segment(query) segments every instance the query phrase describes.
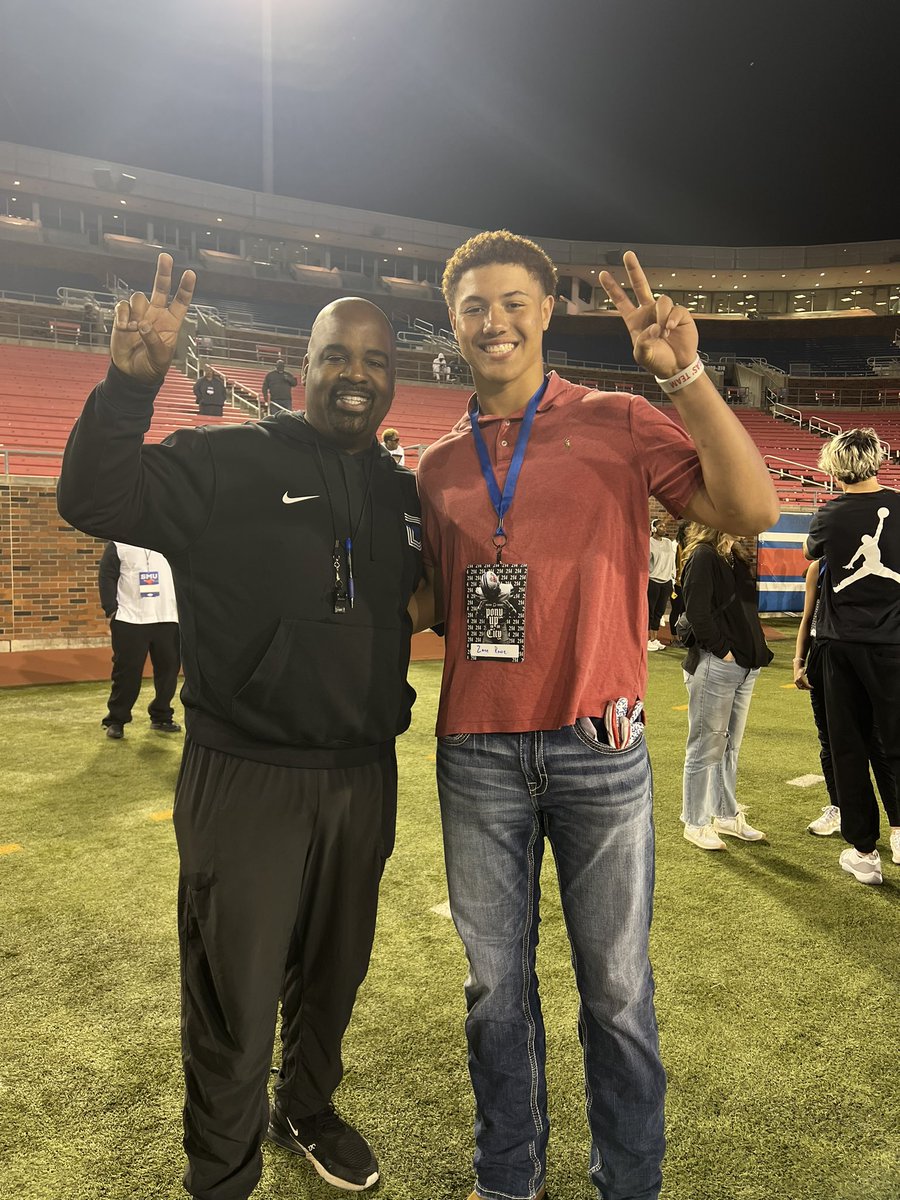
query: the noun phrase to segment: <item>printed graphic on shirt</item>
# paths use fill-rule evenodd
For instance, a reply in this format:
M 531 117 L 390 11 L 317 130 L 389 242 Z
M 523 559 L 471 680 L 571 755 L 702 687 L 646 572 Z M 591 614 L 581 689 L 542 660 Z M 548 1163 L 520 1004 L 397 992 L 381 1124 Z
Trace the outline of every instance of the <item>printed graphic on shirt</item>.
M 465 581 L 467 638 L 467 660 L 524 661 L 525 635 L 525 610 L 527 575 L 527 564 L 499 564 L 467 565 Z
M 421 518 L 404 513 L 408 543 L 414 550 L 422 551 L 421 530 Z
M 849 562 L 843 565 L 843 569 L 852 570 L 858 561 L 862 559 L 861 565 L 850 576 L 833 586 L 833 592 L 837 593 L 849 586 L 869 576 L 873 575 L 900 583 L 900 574 L 883 565 L 879 544 L 885 521 L 891 515 L 888 507 L 879 507 L 877 511 L 878 523 L 875 534 L 862 534 L 860 546 Z
M 139 574 L 139 592 L 141 599 L 156 598 L 160 596 L 159 581 L 159 571 L 141 571 Z

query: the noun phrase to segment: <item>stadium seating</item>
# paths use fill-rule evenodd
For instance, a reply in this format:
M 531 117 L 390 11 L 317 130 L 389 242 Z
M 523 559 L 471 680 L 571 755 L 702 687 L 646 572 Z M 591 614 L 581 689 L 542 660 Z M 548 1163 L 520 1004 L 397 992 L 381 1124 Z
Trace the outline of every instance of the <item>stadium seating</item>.
M 87 394 L 106 370 L 105 356 L 88 351 L 0 345 L 0 446 L 10 450 L 10 468 L 13 474 L 44 476 L 58 475 L 61 451 Z M 812 508 L 832 495 L 823 485 L 828 482 L 816 465 L 824 436 L 756 409 L 733 409 L 760 450 L 774 476 L 782 506 Z M 416 467 L 419 451 L 451 429 L 466 410 L 467 389 L 401 382 L 387 422 L 398 429 L 407 452 L 407 466 Z M 234 423 L 249 419 L 247 409 L 229 404 L 222 418 L 200 418 L 192 392 L 192 380 L 172 370 L 158 398 L 148 440 L 157 443 L 178 428 L 208 423 Z M 900 450 L 900 413 L 815 408 L 805 415 L 823 418 L 845 427 L 871 423 L 892 447 Z M 222 360 L 216 364 L 227 380 L 259 394 L 267 367 Z M 585 381 L 608 389 L 653 391 L 652 382 L 628 372 L 606 372 L 603 379 Z M 886 465 L 881 477 L 886 486 L 900 487 L 900 465 Z M 294 394 L 295 408 L 303 408 L 303 387 L 299 384 Z M 660 406 L 677 422 L 680 418 L 671 403 Z M 46 450 L 46 457 L 14 452 Z
M 4 345 L 0 349 L 0 447 L 8 450 L 12 475 L 56 476 L 59 472 L 62 451 L 69 433 L 89 392 L 105 374 L 107 361 L 104 354 Z M 222 418 L 200 417 L 192 390 L 193 382 L 177 372 L 170 372 L 157 401 L 147 441 L 159 442 L 179 428 L 204 424 L 241 422 L 248 418 L 245 409 L 227 405 Z M 24 452 L 47 451 L 44 456 Z

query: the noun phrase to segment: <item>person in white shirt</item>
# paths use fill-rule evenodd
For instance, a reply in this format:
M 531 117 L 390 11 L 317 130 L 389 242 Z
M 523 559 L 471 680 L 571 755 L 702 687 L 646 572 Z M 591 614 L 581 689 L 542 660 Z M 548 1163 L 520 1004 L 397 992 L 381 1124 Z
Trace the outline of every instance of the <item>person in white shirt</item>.
M 665 530 L 661 521 L 655 520 L 651 522 L 650 546 L 650 558 L 648 588 L 648 626 L 649 630 L 648 651 L 655 651 L 665 649 L 664 645 L 659 639 L 659 629 L 672 588 L 675 575 L 676 553 L 676 544 L 674 540 L 664 536 Z
M 400 444 L 400 437 L 398 431 L 393 428 L 388 428 L 383 432 L 382 439 L 382 443 L 400 467 L 405 466 L 405 451 Z
M 101 558 L 98 579 L 101 605 L 110 621 L 113 660 L 108 711 L 102 722 L 108 738 L 118 740 L 124 736 L 124 726 L 132 721 L 132 708 L 140 693 L 144 666 L 149 652 L 153 668 L 154 696 L 148 708 L 152 730 L 168 733 L 180 733 L 181 726 L 173 720 L 174 711 L 171 702 L 175 693 L 180 665 L 179 627 L 173 579 L 167 560 L 158 552 L 117 542 L 109 542 Z
M 433 377 L 436 382 L 443 381 L 445 369 L 447 370 L 447 378 L 449 378 L 449 371 L 445 357 L 441 351 L 434 358 L 432 363 Z

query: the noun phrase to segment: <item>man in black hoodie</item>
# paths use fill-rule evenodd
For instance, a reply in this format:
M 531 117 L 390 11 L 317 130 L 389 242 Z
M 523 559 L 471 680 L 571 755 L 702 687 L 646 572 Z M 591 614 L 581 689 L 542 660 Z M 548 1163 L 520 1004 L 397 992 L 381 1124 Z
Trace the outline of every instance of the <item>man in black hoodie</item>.
M 116 308 L 108 376 L 92 393 L 69 440 L 58 490 L 62 517 L 92 535 L 159 549 L 172 565 L 181 620 L 187 736 L 173 813 L 180 858 L 179 910 L 185 1107 L 186 1189 L 197 1200 L 246 1200 L 259 1180 L 263 1135 L 310 1159 L 321 1176 L 336 1186 L 360 1191 L 378 1180 L 377 1162 L 365 1139 L 335 1113 L 331 1097 L 342 1076 L 341 1041 L 370 958 L 380 877 L 393 843 L 396 797 L 395 736 L 408 727 L 414 694 L 405 679 L 421 572 L 419 510 L 414 476 L 398 466 L 373 437 L 391 405 L 394 383 L 394 338 L 385 314 L 366 300 L 344 299 L 329 305 L 316 320 L 303 369 L 307 415 L 283 411 L 257 424 L 181 430 L 160 445 L 142 444 L 193 291 L 194 273 L 187 271 L 170 302 L 172 259 L 161 254 L 151 299 L 139 293 Z M 266 1088 L 279 998 L 283 1051 L 272 1113 Z

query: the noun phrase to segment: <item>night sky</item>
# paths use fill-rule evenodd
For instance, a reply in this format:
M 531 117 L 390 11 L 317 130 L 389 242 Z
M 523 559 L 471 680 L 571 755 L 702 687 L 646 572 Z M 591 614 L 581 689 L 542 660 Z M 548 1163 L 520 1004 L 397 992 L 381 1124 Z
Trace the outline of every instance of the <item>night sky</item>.
M 545 237 L 738 245 L 872 240 L 900 236 L 897 171 L 900 5 L 894 0 L 623 1 L 611 0 L 272 0 L 275 50 L 275 191 L 307 199 L 486 228 L 503 226 Z M 146 4 L 89 0 L 5 0 L 0 65 L 0 139 L 251 188 L 261 186 L 260 0 L 162 0 Z

